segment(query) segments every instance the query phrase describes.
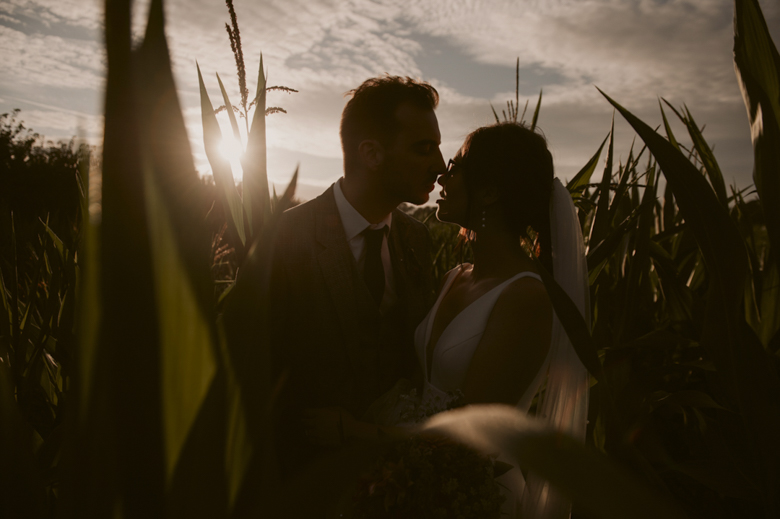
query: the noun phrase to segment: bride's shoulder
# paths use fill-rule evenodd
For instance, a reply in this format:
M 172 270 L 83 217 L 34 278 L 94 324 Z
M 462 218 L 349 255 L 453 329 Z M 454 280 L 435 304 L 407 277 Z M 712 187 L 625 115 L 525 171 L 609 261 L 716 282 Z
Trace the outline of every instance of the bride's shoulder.
M 506 286 L 496 304 L 502 306 L 506 305 L 513 307 L 534 308 L 537 310 L 545 311 L 552 308 L 551 302 L 546 288 L 539 275 L 532 271 L 528 271 L 527 275 L 519 276 Z
M 472 268 L 472 264 L 468 263 L 461 263 L 456 266 L 445 273 L 440 282 L 437 291 L 437 295 L 446 286 L 448 282 L 456 276 L 462 271 L 469 270 Z
M 465 262 L 457 265 L 446 273 L 447 276 L 452 275 L 450 274 L 454 275 L 457 273 L 461 271 L 466 271 L 470 270 L 474 267 L 471 263 Z
M 446 273 L 443 279 L 444 282 L 461 274 L 465 274 L 471 271 L 474 266 L 470 263 L 462 263 L 457 265 Z

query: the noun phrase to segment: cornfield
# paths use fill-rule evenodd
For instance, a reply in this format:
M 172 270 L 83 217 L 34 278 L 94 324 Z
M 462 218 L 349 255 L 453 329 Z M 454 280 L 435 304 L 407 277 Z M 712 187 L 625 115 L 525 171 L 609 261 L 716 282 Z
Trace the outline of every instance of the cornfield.
M 247 137 L 243 189 L 235 187 L 229 165 L 216 151 L 221 136 L 213 105 L 200 78 L 204 139 L 215 182 L 204 182 L 196 172 L 174 83 L 164 29 L 162 0 L 152 0 L 145 37 L 136 49 L 131 45 L 130 0 L 106 2 L 105 37 L 108 65 L 99 213 L 89 211 L 97 189 L 90 189 L 90 152 L 85 146 L 38 147 L 13 117 L 2 119 L 0 314 L 0 514 L 4 517 L 306 517 L 338 508 L 353 479 L 373 460 L 373 447 L 350 447 L 313 466 L 294 482 L 280 482 L 273 459 L 273 404 L 280 382 L 271 376 L 268 345 L 269 269 L 277 218 L 293 201 L 297 171 L 283 196 L 268 192 L 264 117 L 278 110 L 266 106 L 267 84 L 261 58 L 254 102 L 242 94 L 239 110 L 245 119 Z M 754 138 L 754 188 L 727 187 L 715 156 L 688 108 L 660 102 L 660 134 L 606 94 L 604 103 L 630 124 L 642 142 L 617 164 L 613 130 L 567 187 L 575 200 L 587 245 L 593 320 L 587 324 L 550 277 L 545 280 L 556 310 L 592 378 L 587 445 L 532 428 L 495 426 L 488 409 L 460 409 L 451 429 L 470 423 L 481 433 L 480 445 L 495 445 L 553 483 L 574 502 L 573 517 L 778 517 L 780 510 L 780 262 L 780 59 L 756 0 L 735 1 L 734 61 Z M 437 278 L 469 255 L 457 245 L 457 228 L 436 221 L 428 207 L 412 212 L 432 231 Z M 29 190 L 35 169 L 57 172 L 56 196 L 42 199 Z M 220 79 L 222 101 L 238 136 L 235 112 Z M 688 147 L 672 133 L 672 116 L 686 127 Z M 518 98 L 503 116 L 518 119 Z M 531 124 L 540 115 L 541 94 Z M 233 12 L 233 36 L 239 38 Z

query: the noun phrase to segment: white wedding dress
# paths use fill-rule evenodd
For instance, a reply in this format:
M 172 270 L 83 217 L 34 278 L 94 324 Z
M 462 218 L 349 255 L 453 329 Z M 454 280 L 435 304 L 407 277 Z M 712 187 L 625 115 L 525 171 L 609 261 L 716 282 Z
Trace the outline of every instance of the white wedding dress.
M 430 370 L 427 364 L 427 349 L 434 321 L 442 299 L 449 291 L 458 273 L 467 266 L 462 265 L 449 272 L 436 302 L 415 333 L 415 348 L 425 378 L 422 395 L 418 396 L 411 382 L 404 379 L 374 403 L 363 417 L 365 421 L 387 426 L 417 426 L 434 414 L 447 410 L 457 403 L 457 393 L 461 393 L 470 362 L 483 334 L 493 307 L 504 289 L 515 280 L 524 277 L 532 277 L 542 282 L 536 274 L 523 272 L 507 280 L 479 298 L 457 315 L 442 333 L 433 349 Z M 558 432 L 583 442 L 586 434 L 590 379 L 588 371 L 582 363 L 557 316 L 553 314 L 550 349 L 534 379 L 516 404 L 517 410 L 527 413 L 541 384 L 545 383 L 545 395 L 539 399 L 535 418 Z M 577 212 L 568 189 L 556 178 L 554 182 L 550 206 L 551 253 L 555 281 L 577 307 L 587 326 L 590 322 L 588 271 L 583 239 Z M 502 518 L 518 517 L 521 499 L 523 517 L 538 519 L 565 519 L 570 517 L 571 503 L 539 475 L 531 472 L 525 480 L 520 470 L 516 467 L 497 479 L 508 498 L 502 508 Z
M 429 342 L 434 321 L 441 302 L 461 270 L 468 267 L 461 265 L 448 273 L 443 287 L 434 305 L 426 317 L 416 329 L 414 341 L 417 355 L 425 377 L 422 398 L 423 404 L 429 402 L 428 408 L 436 408 L 435 402 L 446 402 L 452 399 L 452 394 L 462 390 L 470 362 L 483 334 L 494 305 L 505 288 L 516 280 L 525 277 L 531 277 L 541 282 L 541 278 L 536 274 L 529 272 L 522 272 L 508 279 L 483 295 L 461 311 L 447 326 L 441 334 L 433 350 L 430 370 L 427 364 L 427 346 Z M 521 471 L 516 467 L 497 479 L 502 486 L 502 491 L 506 497 L 502 510 L 502 518 L 516 517 L 524 482 Z M 516 405 L 519 410 L 528 412 L 535 395 L 546 375 L 549 362 L 549 355 Z M 499 458 L 507 463 L 511 460 Z

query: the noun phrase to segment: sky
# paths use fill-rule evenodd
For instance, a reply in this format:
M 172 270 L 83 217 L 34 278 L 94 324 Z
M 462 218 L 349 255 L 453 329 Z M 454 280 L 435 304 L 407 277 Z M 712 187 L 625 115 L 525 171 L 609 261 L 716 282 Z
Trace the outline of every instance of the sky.
M 370 77 L 387 73 L 421 78 L 438 88 L 441 100 L 437 111 L 445 160 L 454 155 L 469 131 L 494 121 L 490 103 L 500 112 L 514 96 L 516 59 L 520 64 L 520 105 L 529 100 L 529 118 L 541 90 L 543 97 L 538 124 L 548 140 L 559 178 L 571 178 L 589 159 L 609 132 L 613 111 L 596 86 L 654 127 L 662 123 L 658 99 L 689 109 L 713 148 L 727 182 L 743 189 L 752 183 L 752 151 L 748 121 L 733 67 L 733 2 L 726 0 L 266 0 L 235 0 L 251 93 L 255 90 L 260 54 L 269 73 L 269 84 L 295 88 L 299 93 L 268 92 L 268 106 L 282 106 L 288 113 L 271 114 L 267 119 L 269 179 L 281 190 L 300 165 L 298 196 L 310 200 L 343 174 L 338 129 L 346 92 Z M 19 108 L 25 125 L 52 140 L 67 139 L 81 132 L 94 144 L 101 141 L 105 55 L 102 45 L 102 2 L 93 0 L 0 0 L 0 114 Z M 230 19 L 225 4 L 218 0 L 169 0 L 165 3 L 169 43 L 175 76 L 196 166 L 203 175 L 210 172 L 203 148 L 196 59 L 215 107 L 222 102 L 215 73 L 219 73 L 234 104 L 239 100 L 235 63 L 224 26 Z M 635 135 L 618 114 L 615 123 L 615 159 L 625 161 Z M 780 42 L 780 1 L 759 0 L 775 43 Z M 134 35 L 141 41 L 149 1 L 134 2 Z M 683 124 L 671 120 L 677 139 L 689 143 Z M 224 136 L 231 134 L 225 113 L 220 115 Z

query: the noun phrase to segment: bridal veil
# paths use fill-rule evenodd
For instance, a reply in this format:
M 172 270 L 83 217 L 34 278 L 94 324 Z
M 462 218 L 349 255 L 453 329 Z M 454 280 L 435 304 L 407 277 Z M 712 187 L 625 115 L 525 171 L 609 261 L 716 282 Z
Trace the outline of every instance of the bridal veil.
M 576 353 L 558 317 L 554 314 L 546 388 L 538 405 L 537 416 L 560 432 L 584 442 L 586 432 L 589 390 L 589 374 Z M 590 320 L 588 272 L 580 223 L 570 194 L 558 178 L 554 179 L 550 205 L 550 219 L 554 278 L 576 305 L 589 326 Z M 532 473 L 527 478 L 521 505 L 523 511 L 521 516 L 536 519 L 564 519 L 570 516 L 571 504 L 544 480 Z

